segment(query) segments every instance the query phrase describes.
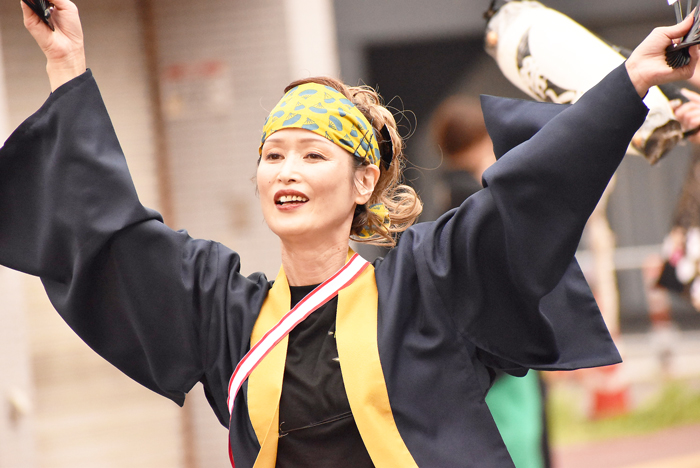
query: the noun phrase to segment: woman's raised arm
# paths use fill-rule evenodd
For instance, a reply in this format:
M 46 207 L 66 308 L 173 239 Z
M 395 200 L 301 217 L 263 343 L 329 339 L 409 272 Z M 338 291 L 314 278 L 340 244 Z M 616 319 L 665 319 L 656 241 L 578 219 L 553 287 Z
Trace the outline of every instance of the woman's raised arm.
M 54 32 L 41 21 L 37 15 L 25 4 L 21 2 L 24 18 L 24 25 L 34 38 L 44 53 L 47 59 L 47 71 L 49 78 L 52 92 L 65 83 L 85 72 L 86 66 L 82 29 L 77 7 L 70 0 L 54 0 L 55 9 L 52 14 L 52 18 L 55 28 Z
M 98 88 L 90 72 L 85 70 L 80 24 L 75 6 L 67 0 L 57 0 L 52 19 L 57 29 L 53 32 L 25 7 L 25 23 L 45 53 L 53 91 L 43 106 L 12 133 L 0 150 L 0 265 L 40 277 L 54 307 L 75 332 L 95 351 L 140 384 L 182 405 L 185 395 L 198 380 L 204 381 L 211 402 L 222 424 L 228 423 L 226 388 L 233 368 L 247 350 L 249 333 L 269 287 L 264 275 L 241 276 L 239 255 L 214 242 L 192 239 L 184 232 L 175 232 L 163 224 L 159 213 L 141 206 L 124 156 Z
M 499 160 L 483 174 L 486 187 L 432 225 L 420 225 L 404 234 L 402 243 L 408 242 L 417 259 L 418 271 L 440 302 L 434 309 L 451 311 L 457 330 L 481 351 L 481 359 L 488 365 L 507 369 L 528 368 L 564 369 L 611 364 L 619 358 L 590 292 L 573 258 L 586 222 L 623 157 L 634 133 L 644 120 L 648 110 L 641 99 L 651 86 L 690 77 L 699 57 L 695 46 L 690 51 L 692 60 L 685 68 L 673 69 L 666 64 L 665 49 L 691 28 L 691 19 L 675 26 L 655 29 L 635 51 L 627 62 L 613 71 L 572 106 L 485 97 L 482 101 L 486 123 Z

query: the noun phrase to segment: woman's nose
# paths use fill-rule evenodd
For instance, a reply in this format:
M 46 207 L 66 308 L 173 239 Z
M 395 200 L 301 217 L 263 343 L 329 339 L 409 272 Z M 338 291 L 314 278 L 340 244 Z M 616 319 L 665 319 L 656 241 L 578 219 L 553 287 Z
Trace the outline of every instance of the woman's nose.
M 279 180 L 286 183 L 299 181 L 299 158 L 292 155 L 288 155 L 283 162 L 278 175 Z

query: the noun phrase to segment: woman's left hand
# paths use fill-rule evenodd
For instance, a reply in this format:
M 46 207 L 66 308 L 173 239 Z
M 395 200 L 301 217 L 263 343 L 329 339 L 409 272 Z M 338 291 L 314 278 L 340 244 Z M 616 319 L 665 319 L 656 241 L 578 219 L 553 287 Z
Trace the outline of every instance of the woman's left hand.
M 689 65 L 676 69 L 671 68 L 666 62 L 666 48 L 676 42 L 680 41 L 693 25 L 693 15 L 689 15 L 683 22 L 673 26 L 655 28 L 647 38 L 635 49 L 626 62 L 626 67 L 633 85 L 640 96 L 644 98 L 650 87 L 670 82 L 689 79 L 693 75 L 699 54 L 697 45 L 689 48 L 691 59 Z

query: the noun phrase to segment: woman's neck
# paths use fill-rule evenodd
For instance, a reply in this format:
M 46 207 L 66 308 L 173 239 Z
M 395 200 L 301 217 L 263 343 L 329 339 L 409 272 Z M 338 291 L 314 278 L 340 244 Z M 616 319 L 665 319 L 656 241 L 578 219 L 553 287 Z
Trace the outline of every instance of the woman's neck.
M 282 263 L 289 285 L 298 286 L 315 285 L 323 282 L 335 273 L 346 263 L 349 244 L 347 237 L 344 241 L 312 246 L 307 243 L 298 245 L 282 242 Z

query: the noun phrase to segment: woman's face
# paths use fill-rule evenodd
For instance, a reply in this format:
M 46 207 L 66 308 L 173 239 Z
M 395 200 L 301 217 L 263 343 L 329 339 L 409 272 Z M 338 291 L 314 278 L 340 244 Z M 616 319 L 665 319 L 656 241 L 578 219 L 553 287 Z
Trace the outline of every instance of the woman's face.
M 368 188 L 363 181 L 366 167 L 355 168 L 350 154 L 329 140 L 313 132 L 301 129 L 284 129 L 274 133 L 266 139 L 257 171 L 257 184 L 264 217 L 271 230 L 283 240 L 300 240 L 313 243 L 320 237 L 329 239 L 348 238 L 356 204 L 366 203 L 375 184 Z

